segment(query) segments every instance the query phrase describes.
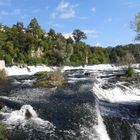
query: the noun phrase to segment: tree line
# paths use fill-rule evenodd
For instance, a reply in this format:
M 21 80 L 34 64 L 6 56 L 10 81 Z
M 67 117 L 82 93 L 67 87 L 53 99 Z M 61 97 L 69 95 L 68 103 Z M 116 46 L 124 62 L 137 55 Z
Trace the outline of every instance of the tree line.
M 57 33 L 54 29 L 50 29 L 47 33 L 40 27 L 36 18 L 32 19 L 27 27 L 24 27 L 24 24 L 22 22 L 18 22 L 11 27 L 4 25 L 0 24 L 0 59 L 4 59 L 7 64 L 23 64 L 34 65 L 41 64 L 61 66 L 62 65 L 73 65 L 96 64 L 105 64 L 110 63 L 121 64 L 140 63 L 140 44 L 131 44 L 123 46 L 122 45 L 114 47 L 109 47 L 105 48 L 87 45 L 83 40 L 87 38 L 86 34 L 82 31 L 78 29 L 75 29 L 72 34 L 73 37 L 65 38 L 61 33 Z M 136 38 L 139 38 L 139 33 Z

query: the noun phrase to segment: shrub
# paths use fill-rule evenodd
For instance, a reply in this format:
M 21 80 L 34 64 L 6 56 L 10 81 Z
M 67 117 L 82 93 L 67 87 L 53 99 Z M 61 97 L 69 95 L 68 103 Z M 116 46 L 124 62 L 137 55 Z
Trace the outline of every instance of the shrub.
M 6 128 L 1 122 L 0 124 L 0 140 L 6 140 L 7 139 L 6 136 L 7 135 Z
M 12 59 L 11 55 L 6 55 L 5 58 L 6 63 L 8 64 L 12 64 Z
M 6 80 L 7 79 L 7 75 L 5 71 L 6 70 L 0 70 L 0 80 Z
M 49 72 L 45 71 L 41 71 L 37 72 L 33 75 L 36 76 L 43 76 L 48 75 Z
M 38 80 L 37 81 L 36 85 L 40 87 L 44 87 L 51 88 L 58 86 L 60 86 L 64 83 L 64 79 L 63 75 L 59 69 L 58 69 L 54 71 L 46 74 L 47 75 L 42 76 L 44 77 Z
M 127 69 L 127 76 L 132 78 L 136 78 L 136 74 L 134 68 L 130 67 Z

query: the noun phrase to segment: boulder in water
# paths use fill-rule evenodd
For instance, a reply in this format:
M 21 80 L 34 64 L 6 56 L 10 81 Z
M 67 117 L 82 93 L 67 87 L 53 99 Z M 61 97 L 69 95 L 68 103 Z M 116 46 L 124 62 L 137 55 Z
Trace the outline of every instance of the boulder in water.
M 26 109 L 25 116 L 26 119 L 30 119 L 32 116 L 32 115 L 28 109 Z
M 88 72 L 87 72 L 83 75 L 88 76 L 92 75 Z
M 0 102 L 0 110 L 5 106 L 3 102 Z

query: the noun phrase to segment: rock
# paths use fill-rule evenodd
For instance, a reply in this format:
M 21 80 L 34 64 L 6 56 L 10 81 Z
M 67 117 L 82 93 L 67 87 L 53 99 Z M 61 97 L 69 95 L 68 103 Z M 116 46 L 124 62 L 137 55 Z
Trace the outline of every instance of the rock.
M 28 109 L 26 109 L 25 115 L 26 119 L 30 119 L 32 116 L 32 115 Z
M 88 76 L 90 76 L 90 74 L 91 73 L 87 72 L 83 75 Z
M 4 103 L 0 102 L 0 110 L 5 106 Z

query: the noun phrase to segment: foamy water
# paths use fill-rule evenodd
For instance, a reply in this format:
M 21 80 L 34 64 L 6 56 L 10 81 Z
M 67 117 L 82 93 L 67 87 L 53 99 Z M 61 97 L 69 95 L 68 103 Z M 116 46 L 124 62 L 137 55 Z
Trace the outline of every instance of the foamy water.
M 140 101 L 140 89 L 135 87 L 129 86 L 131 87 L 125 86 L 120 82 L 119 82 L 112 87 L 111 87 L 107 89 L 103 89 L 102 86 L 106 83 L 108 82 L 104 79 L 97 79 L 98 82 L 94 83 L 93 88 L 93 93 L 97 96 L 99 100 L 102 100 L 111 102 L 115 103 L 116 102 L 136 102 Z
M 36 126 L 34 127 L 45 127 L 43 128 L 48 127 L 50 130 L 50 128 L 54 129 L 53 123 L 52 125 L 49 121 L 41 119 L 42 118 L 39 118 L 36 112 L 31 105 L 23 105 L 20 110 L 17 110 L 13 111 L 6 113 L 8 112 L 0 112 L 0 114 L 5 118 L 1 121 L 6 124 L 9 129 L 14 129 L 15 127 L 20 125 L 24 130 L 24 126 L 25 126 L 29 123 L 33 124 L 34 125 Z M 31 116 L 30 117 L 29 119 L 26 115 L 26 111 L 28 110 Z
M 36 72 L 43 71 L 52 71 L 56 69 L 56 67 L 49 67 L 45 65 L 40 65 L 42 66 L 33 66 L 21 67 L 17 66 L 5 67 L 6 73 L 7 71 L 8 76 L 19 75 L 32 75 L 36 73 Z M 119 70 L 127 66 L 117 66 L 109 64 L 100 64 L 98 65 L 85 65 L 84 67 L 82 66 L 75 67 L 71 66 L 65 66 L 62 68 L 62 72 L 66 71 L 67 70 L 73 70 L 82 69 L 86 71 L 95 71 L 93 72 L 101 70 L 103 71 L 107 70 L 105 71 L 110 70 Z

